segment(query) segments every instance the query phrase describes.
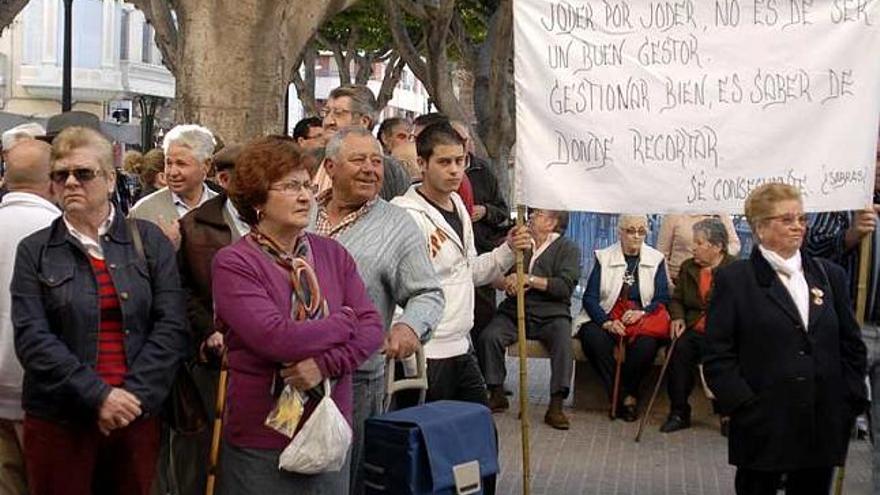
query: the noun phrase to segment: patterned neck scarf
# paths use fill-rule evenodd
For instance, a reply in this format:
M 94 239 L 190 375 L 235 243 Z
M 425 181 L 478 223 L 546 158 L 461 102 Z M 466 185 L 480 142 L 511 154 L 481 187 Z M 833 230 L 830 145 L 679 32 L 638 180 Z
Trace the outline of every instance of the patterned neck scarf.
M 309 243 L 305 235 L 300 235 L 297 240 L 292 253 L 286 252 L 277 241 L 254 225 L 248 235 L 252 240 L 280 266 L 288 272 L 291 285 L 293 291 L 292 300 L 291 317 L 296 321 L 314 320 L 326 317 L 329 313 L 326 300 L 323 298 L 318 280 L 313 268 L 309 262 Z

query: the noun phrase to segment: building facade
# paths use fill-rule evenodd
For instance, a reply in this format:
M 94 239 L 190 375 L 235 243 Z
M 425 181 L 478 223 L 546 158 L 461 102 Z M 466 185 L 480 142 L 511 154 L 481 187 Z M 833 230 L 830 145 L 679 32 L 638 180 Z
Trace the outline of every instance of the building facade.
M 77 0 L 73 2 L 72 89 L 73 109 L 94 113 L 107 123 L 115 124 L 117 139 L 134 144 L 140 142 L 140 113 L 136 99 L 144 95 L 168 101 L 174 97 L 175 85 L 173 76 L 162 64 L 161 55 L 153 39 L 153 29 L 146 22 L 143 14 L 132 5 L 118 0 Z M 31 0 L 0 38 L 0 111 L 7 117 L 0 120 L 0 128 L 22 117 L 38 121 L 61 112 L 61 90 L 63 59 L 63 36 L 64 6 L 62 0 Z

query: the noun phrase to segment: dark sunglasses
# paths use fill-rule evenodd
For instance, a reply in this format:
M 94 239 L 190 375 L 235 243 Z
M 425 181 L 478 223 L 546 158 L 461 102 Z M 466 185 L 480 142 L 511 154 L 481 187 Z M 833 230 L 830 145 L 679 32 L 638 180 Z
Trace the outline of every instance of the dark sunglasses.
M 95 179 L 101 172 L 100 170 L 87 168 L 77 168 L 75 169 L 65 169 L 52 171 L 49 175 L 51 180 L 57 184 L 61 184 L 65 183 L 70 175 L 73 175 L 76 180 L 81 183 L 85 183 Z

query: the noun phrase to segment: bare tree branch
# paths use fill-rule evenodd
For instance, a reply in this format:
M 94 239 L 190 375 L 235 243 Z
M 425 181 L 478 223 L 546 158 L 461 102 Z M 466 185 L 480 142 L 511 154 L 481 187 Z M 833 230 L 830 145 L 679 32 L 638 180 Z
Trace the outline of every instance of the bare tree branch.
M 310 0 L 306 2 L 284 2 L 285 7 L 293 10 L 296 14 L 285 16 L 285 28 L 283 32 L 285 40 L 280 40 L 276 42 L 285 42 L 288 48 L 285 53 L 285 58 L 290 65 L 287 70 L 292 70 L 293 62 L 299 59 L 306 44 L 317 32 L 321 25 L 333 16 L 355 4 L 358 0 Z
M 163 63 L 170 72 L 176 73 L 179 46 L 178 42 L 179 30 L 172 13 L 173 4 L 167 0 L 132 0 L 133 4 L 142 11 L 147 21 L 155 29 L 155 41 L 163 57 Z
M 362 55 L 358 53 L 355 58 L 356 71 L 355 80 L 355 84 L 367 84 L 372 74 L 372 70 L 375 60 L 370 53 Z
M 318 110 L 315 95 L 315 86 L 316 82 L 315 71 L 315 66 L 317 51 L 314 39 L 312 39 L 305 48 L 301 59 L 301 63 L 295 67 L 291 74 L 291 81 L 294 85 L 297 91 L 298 98 L 303 106 L 306 114 L 311 116 L 318 115 Z
M 424 6 L 420 3 L 416 1 L 408 0 L 399 0 L 398 4 L 403 11 L 412 16 L 423 20 L 428 18 L 428 13 Z
M 414 44 L 406 27 L 401 10 L 403 3 L 412 3 L 407 0 L 384 0 L 390 28 L 395 45 L 400 56 L 410 68 L 418 79 L 425 85 L 426 89 L 430 94 L 433 89 L 433 84 L 429 77 L 427 65 L 420 55 L 419 51 Z M 425 41 L 427 37 L 425 34 Z
M 472 71 L 474 70 L 475 62 L 479 54 L 479 47 L 472 42 L 469 37 L 466 29 L 458 12 L 456 12 L 451 22 L 450 29 L 451 35 L 456 47 L 461 55 L 463 63 Z
M 384 75 L 377 99 L 378 106 L 379 110 L 383 109 L 393 97 L 394 90 L 400 81 L 403 70 L 406 65 L 405 61 L 396 54 L 388 59 L 385 69 Z

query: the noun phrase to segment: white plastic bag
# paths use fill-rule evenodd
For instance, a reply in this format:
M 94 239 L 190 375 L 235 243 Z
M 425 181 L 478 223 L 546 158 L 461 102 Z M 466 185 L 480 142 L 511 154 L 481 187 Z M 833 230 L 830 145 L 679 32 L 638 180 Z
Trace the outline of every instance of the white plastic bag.
M 287 447 L 282 452 L 279 459 L 279 469 L 302 474 L 313 474 L 338 471 L 343 467 L 352 439 L 352 430 L 332 399 L 329 380 L 324 380 L 324 395 L 315 410 Z

